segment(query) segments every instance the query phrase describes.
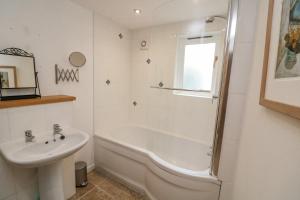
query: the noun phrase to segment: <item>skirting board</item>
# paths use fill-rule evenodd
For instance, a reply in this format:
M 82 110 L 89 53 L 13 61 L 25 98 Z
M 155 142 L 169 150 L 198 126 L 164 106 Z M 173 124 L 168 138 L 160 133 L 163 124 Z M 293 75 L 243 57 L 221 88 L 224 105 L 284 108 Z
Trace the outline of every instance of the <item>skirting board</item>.
M 95 164 L 93 163 L 87 166 L 87 173 L 91 172 L 91 171 L 95 170 Z

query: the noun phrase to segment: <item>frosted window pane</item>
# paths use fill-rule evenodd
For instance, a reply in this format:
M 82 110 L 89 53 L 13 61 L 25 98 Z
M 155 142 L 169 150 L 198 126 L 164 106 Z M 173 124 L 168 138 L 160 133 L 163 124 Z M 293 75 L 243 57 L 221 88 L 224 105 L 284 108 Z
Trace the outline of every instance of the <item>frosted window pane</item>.
M 184 69 L 183 82 L 183 88 L 187 89 L 198 90 L 206 90 L 210 91 L 212 87 L 213 70 L 214 66 L 216 43 L 209 43 L 205 44 L 185 45 Z

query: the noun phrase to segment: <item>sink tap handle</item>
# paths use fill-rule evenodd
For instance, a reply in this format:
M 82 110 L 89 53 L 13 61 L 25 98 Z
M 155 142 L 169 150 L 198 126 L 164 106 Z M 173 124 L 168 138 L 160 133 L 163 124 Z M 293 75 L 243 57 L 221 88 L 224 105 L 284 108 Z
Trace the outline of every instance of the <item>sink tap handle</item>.
M 25 133 L 25 139 L 26 143 L 29 142 L 33 142 L 33 139 L 36 137 L 32 135 L 32 130 L 26 130 Z
M 60 125 L 58 124 L 54 124 L 53 127 L 56 128 L 60 128 Z
M 28 137 L 32 137 L 32 130 L 26 130 L 25 132 L 25 136 Z

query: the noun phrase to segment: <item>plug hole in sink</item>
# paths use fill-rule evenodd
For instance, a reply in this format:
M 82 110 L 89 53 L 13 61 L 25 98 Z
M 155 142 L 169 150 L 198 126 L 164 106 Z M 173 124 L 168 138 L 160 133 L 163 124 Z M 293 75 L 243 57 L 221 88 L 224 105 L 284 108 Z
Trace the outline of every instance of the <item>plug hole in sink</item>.
M 50 142 L 46 141 L 45 144 L 48 144 Z

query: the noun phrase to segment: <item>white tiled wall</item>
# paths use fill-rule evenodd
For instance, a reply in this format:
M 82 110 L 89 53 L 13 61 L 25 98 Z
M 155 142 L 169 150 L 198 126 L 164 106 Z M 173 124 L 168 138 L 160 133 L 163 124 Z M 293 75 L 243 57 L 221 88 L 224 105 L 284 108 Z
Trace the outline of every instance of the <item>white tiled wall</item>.
M 251 69 L 253 61 L 254 40 L 256 23 L 257 0 L 239 0 L 238 22 L 237 29 L 234 53 L 234 57 L 231 74 L 228 100 L 223 142 L 221 156 L 219 173 L 219 177 L 222 181 L 221 200 L 232 200 L 232 196 L 233 183 L 235 171 L 235 167 L 239 144 L 241 131 L 242 131 L 243 121 L 245 105 Z
M 130 48 L 131 32 L 116 23 L 95 13 L 94 18 L 94 93 L 94 112 L 95 132 L 99 134 L 103 131 L 107 131 L 128 122 L 129 120 L 129 96 L 130 88 L 129 90 L 130 76 Z M 107 80 L 111 81 L 109 85 L 105 84 Z M 119 38 L 119 34 L 123 35 L 122 39 Z
M 258 13 L 257 23 L 253 31 L 255 35 L 254 56 L 251 71 L 242 131 L 240 138 L 240 144 L 238 148 L 238 154 L 233 187 L 233 195 L 227 200 L 280 200 L 284 199 L 289 200 L 299 200 L 300 196 L 300 192 L 299 188 L 300 182 L 300 162 L 298 154 L 300 151 L 300 121 L 283 114 L 264 107 L 259 104 L 261 81 L 265 47 L 265 37 L 267 26 L 269 1 L 260 1 L 256 0 L 258 7 L 257 11 L 245 11 L 245 14 L 250 17 L 255 13 Z M 247 9 L 252 7 L 252 1 L 247 1 Z M 279 4 L 282 1 L 274 1 Z
M 209 24 L 204 26 L 202 22 L 197 21 L 171 24 L 148 28 L 130 31 L 114 22 L 94 13 L 94 112 L 95 132 L 101 134 L 101 131 L 106 131 L 128 122 L 162 130 L 206 143 L 211 145 L 213 140 L 217 102 L 212 103 L 212 99 L 206 98 L 198 98 L 185 96 L 175 95 L 170 91 L 151 89 L 150 86 L 156 86 L 162 80 L 166 87 L 173 87 L 175 72 L 177 41 L 177 36 L 186 35 L 194 35 L 200 32 L 213 32 L 217 30 L 221 30 L 226 25 L 224 20 L 218 20 L 213 24 Z M 148 50 L 140 50 L 140 42 L 145 39 L 148 43 Z M 151 65 L 146 62 L 147 58 L 151 58 Z M 118 37 L 119 33 L 123 34 L 123 40 Z M 133 101 L 137 101 L 137 107 L 133 106 Z M 107 80 L 110 80 L 110 85 L 105 84 Z
M 6 109 L 0 109 L 0 144 L 12 140 L 20 138 L 24 138 L 24 130 L 32 130 L 35 136 L 46 134 L 46 131 L 51 131 L 54 123 L 59 123 L 64 128 L 69 127 L 73 127 L 72 123 L 73 109 L 73 103 L 56 103 L 58 104 L 53 104 Z M 9 164 L 0 156 L 0 200 L 6 200 L 15 198 L 25 200 L 34 200 L 38 190 L 37 181 L 37 169 L 26 169 L 14 167 Z
M 212 99 L 179 95 L 175 95 L 172 91 L 154 89 L 150 86 L 158 86 L 159 82 L 163 82 L 165 87 L 174 87 L 175 68 L 176 64 L 177 42 L 179 36 L 186 35 L 194 35 L 205 32 L 210 32 L 219 31 L 226 26 L 225 21 L 220 20 L 208 25 L 200 21 L 191 21 L 179 23 L 169 24 L 143 29 L 133 31 L 131 46 L 132 57 L 131 78 L 131 102 L 135 101 L 139 104 L 135 107 L 130 103 L 130 118 L 132 123 L 167 131 L 171 133 L 206 143 L 210 145 L 213 139 L 216 114 L 217 100 L 212 103 Z M 148 46 L 147 50 L 141 49 L 140 44 L 144 39 L 148 42 Z M 150 57 L 151 63 L 149 64 L 145 61 Z

